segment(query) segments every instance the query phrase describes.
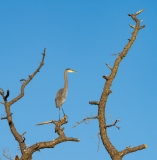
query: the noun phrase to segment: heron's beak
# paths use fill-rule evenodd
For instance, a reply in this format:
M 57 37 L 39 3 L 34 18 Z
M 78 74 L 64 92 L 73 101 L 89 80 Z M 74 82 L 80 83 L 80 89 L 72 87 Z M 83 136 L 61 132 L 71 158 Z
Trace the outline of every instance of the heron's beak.
M 76 70 L 72 70 L 72 72 L 78 72 Z
M 67 72 L 78 72 L 76 70 L 68 69 L 67 68 Z

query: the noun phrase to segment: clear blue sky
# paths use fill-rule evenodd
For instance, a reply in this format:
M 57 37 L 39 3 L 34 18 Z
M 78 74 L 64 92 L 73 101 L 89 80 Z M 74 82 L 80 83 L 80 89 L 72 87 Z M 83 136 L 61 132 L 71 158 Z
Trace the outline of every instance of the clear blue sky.
M 157 2 L 154 0 L 150 1 L 144 0 L 124 0 L 120 1 L 86 0 L 46 1 L 42 0 L 36 1 L 10 1 L 0 0 L 0 64 L 1 68 L 0 73 L 0 88 L 6 91 L 8 88 L 11 93 L 8 99 L 9 101 L 20 93 L 21 84 L 19 79 L 28 77 L 38 66 L 41 59 L 41 53 L 46 46 L 47 52 L 44 65 L 40 72 L 27 86 L 25 90 L 25 96 L 11 107 L 13 114 L 13 120 L 19 133 L 27 132 L 25 136 L 27 144 L 31 145 L 40 141 L 50 141 L 58 136 L 54 132 L 54 125 L 50 124 L 36 127 L 35 124 L 45 121 L 58 119 L 58 109 L 56 109 L 54 100 L 57 92 L 63 85 L 63 73 L 66 68 L 71 68 L 77 70 L 78 74 L 69 74 L 69 88 L 67 98 L 63 106 L 66 114 L 69 116 L 69 122 L 65 126 L 65 132 L 68 137 L 75 137 L 81 139 L 80 143 L 68 142 L 57 145 L 54 149 L 45 149 L 33 154 L 33 160 L 61 160 L 65 159 L 70 160 L 85 160 L 90 159 L 109 160 L 110 158 L 101 142 L 99 150 L 97 153 L 98 139 L 95 135 L 99 132 L 97 120 L 91 121 L 88 125 L 82 124 L 75 128 L 71 128 L 75 123 L 83 119 L 87 115 L 93 114 L 93 116 L 97 114 L 97 107 L 87 104 L 91 100 L 95 100 L 99 101 L 105 81 L 101 76 L 109 74 L 109 71 L 105 64 L 107 62 L 112 66 L 116 57 L 110 55 L 114 53 L 121 52 L 128 39 L 131 36 L 132 28 L 129 27 L 129 23 L 134 25 L 134 21 L 126 14 L 133 13 L 145 7 L 145 11 L 138 18 L 144 20 L 141 24 L 147 27 L 140 31 L 137 39 L 133 45 L 126 58 L 122 61 L 116 78 L 111 88 L 113 92 L 109 97 L 106 110 L 106 116 L 108 124 L 112 123 L 109 115 L 112 115 L 113 120 L 120 118 L 118 125 L 121 129 L 112 128 L 108 129 L 108 134 L 111 141 L 119 151 L 128 146 L 136 146 L 142 144 L 147 144 L 149 148 L 125 156 L 123 160 L 157 160 L 157 154 L 156 150 L 157 142 L 156 138 L 157 132 L 157 96 L 156 92 L 157 88 L 157 49 L 156 45 L 157 25 Z M 11 155 L 14 156 L 19 153 L 18 145 L 11 134 L 6 119 L 0 122 L 0 149 L 9 148 Z M 0 111 L 2 117 L 4 114 L 4 108 L 1 104 Z M 0 158 L 5 159 L 0 151 Z

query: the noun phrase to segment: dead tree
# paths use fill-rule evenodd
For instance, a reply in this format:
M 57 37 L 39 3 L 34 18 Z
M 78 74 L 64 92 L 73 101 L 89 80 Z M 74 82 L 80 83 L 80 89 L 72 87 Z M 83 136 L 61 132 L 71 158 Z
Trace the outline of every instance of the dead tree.
M 2 96 L 3 100 L 3 102 L 0 102 L 5 108 L 6 116 L 1 118 L 1 120 L 7 120 L 11 132 L 17 142 L 18 142 L 21 153 L 21 157 L 20 158 L 16 155 L 14 156 L 16 160 L 31 160 L 32 158 L 33 153 L 40 150 L 41 149 L 49 148 L 53 148 L 60 143 L 68 141 L 79 142 L 79 140 L 78 138 L 66 137 L 66 135 L 64 133 L 64 128 L 61 128 L 61 126 L 68 122 L 66 120 L 67 116 L 66 115 L 60 120 L 59 121 L 51 120 L 52 121 L 50 122 L 55 124 L 55 131 L 58 135 L 58 138 L 45 142 L 37 142 L 37 143 L 32 145 L 29 147 L 28 148 L 25 142 L 25 139 L 24 134 L 27 132 L 25 132 L 22 134 L 18 133 L 18 132 L 13 121 L 13 117 L 12 119 L 13 113 L 11 113 L 11 106 L 16 102 L 21 99 L 24 95 L 25 88 L 32 79 L 33 81 L 34 76 L 39 72 L 41 68 L 44 64 L 44 60 L 46 55 L 46 49 L 44 49 L 44 51 L 42 54 L 42 60 L 40 63 L 39 67 L 35 70 L 33 74 L 30 75 L 29 74 L 27 79 L 21 79 L 20 81 L 22 82 L 21 91 L 19 95 L 11 100 L 9 103 L 8 100 L 7 100 L 9 96 L 10 92 L 8 89 L 6 95 L 3 90 L 4 89 L 0 89 L 0 95 Z
M 143 10 L 143 9 L 133 14 L 128 14 L 128 16 L 129 16 L 135 21 L 136 25 L 134 26 L 130 24 L 130 27 L 134 29 L 133 30 L 131 38 L 128 39 L 128 42 L 121 53 L 117 54 L 116 53 L 117 57 L 114 63 L 114 66 L 112 67 L 108 66 L 110 65 L 106 63 L 107 67 L 109 68 L 111 72 L 109 76 L 104 76 L 102 77 L 106 80 L 99 102 L 98 101 L 94 101 L 88 102 L 92 105 L 97 105 L 98 107 L 98 115 L 93 117 L 88 117 L 84 118 L 81 122 L 77 122 L 75 126 L 74 127 L 83 122 L 87 123 L 88 121 L 92 119 L 96 119 L 98 120 L 100 133 L 98 133 L 100 136 L 103 144 L 110 156 L 112 160 L 122 160 L 123 157 L 127 154 L 140 150 L 144 149 L 148 146 L 145 144 L 144 144 L 134 147 L 128 147 L 121 151 L 118 151 L 111 142 L 107 134 L 107 128 L 110 127 L 115 126 L 119 129 L 120 128 L 116 126 L 116 124 L 119 120 L 118 118 L 113 124 L 109 125 L 106 124 L 106 120 L 105 113 L 106 105 L 108 97 L 112 92 L 110 88 L 114 79 L 116 75 L 120 64 L 123 59 L 127 54 L 132 45 L 136 39 L 139 30 L 140 30 L 146 26 L 140 26 L 140 21 L 137 17 L 137 15 L 141 13 Z

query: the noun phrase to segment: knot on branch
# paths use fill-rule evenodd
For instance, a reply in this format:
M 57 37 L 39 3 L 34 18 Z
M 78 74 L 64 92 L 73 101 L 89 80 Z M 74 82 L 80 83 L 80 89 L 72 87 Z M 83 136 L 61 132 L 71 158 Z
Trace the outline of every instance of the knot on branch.
M 21 134 L 22 139 L 23 139 L 21 143 L 24 143 L 26 139 L 24 136 L 25 133 L 26 135 L 26 132 L 25 132 Z
M 23 83 L 27 80 L 25 79 L 20 79 L 20 82 Z
M 109 89 L 108 94 L 111 94 L 112 92 L 112 90 L 110 90 Z
M 33 77 L 32 73 L 31 75 L 28 75 L 31 80 Z
M 103 76 L 104 79 L 109 80 L 109 77 L 105 75 L 106 76 Z
M 17 156 L 16 154 L 15 160 L 19 160 L 18 154 Z
M 140 25 L 139 30 L 145 28 L 145 25 L 141 26 Z

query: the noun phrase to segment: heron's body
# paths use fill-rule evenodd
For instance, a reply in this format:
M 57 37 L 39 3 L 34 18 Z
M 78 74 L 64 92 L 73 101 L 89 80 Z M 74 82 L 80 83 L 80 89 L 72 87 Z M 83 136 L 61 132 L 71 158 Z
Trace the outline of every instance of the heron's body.
M 58 109 L 59 107 L 59 120 L 60 118 L 60 109 L 62 106 L 62 105 L 66 99 L 66 97 L 68 89 L 68 82 L 67 73 L 70 72 L 77 72 L 74 70 L 72 70 L 68 68 L 68 70 L 67 68 L 64 72 L 64 78 L 65 84 L 64 82 L 64 87 L 57 92 L 55 100 L 56 106 Z M 63 115 L 64 113 L 63 109 L 62 107 Z
M 64 102 L 66 98 L 66 93 L 64 93 L 63 88 L 61 89 L 57 92 L 55 100 L 56 104 L 56 108 L 60 108 Z

